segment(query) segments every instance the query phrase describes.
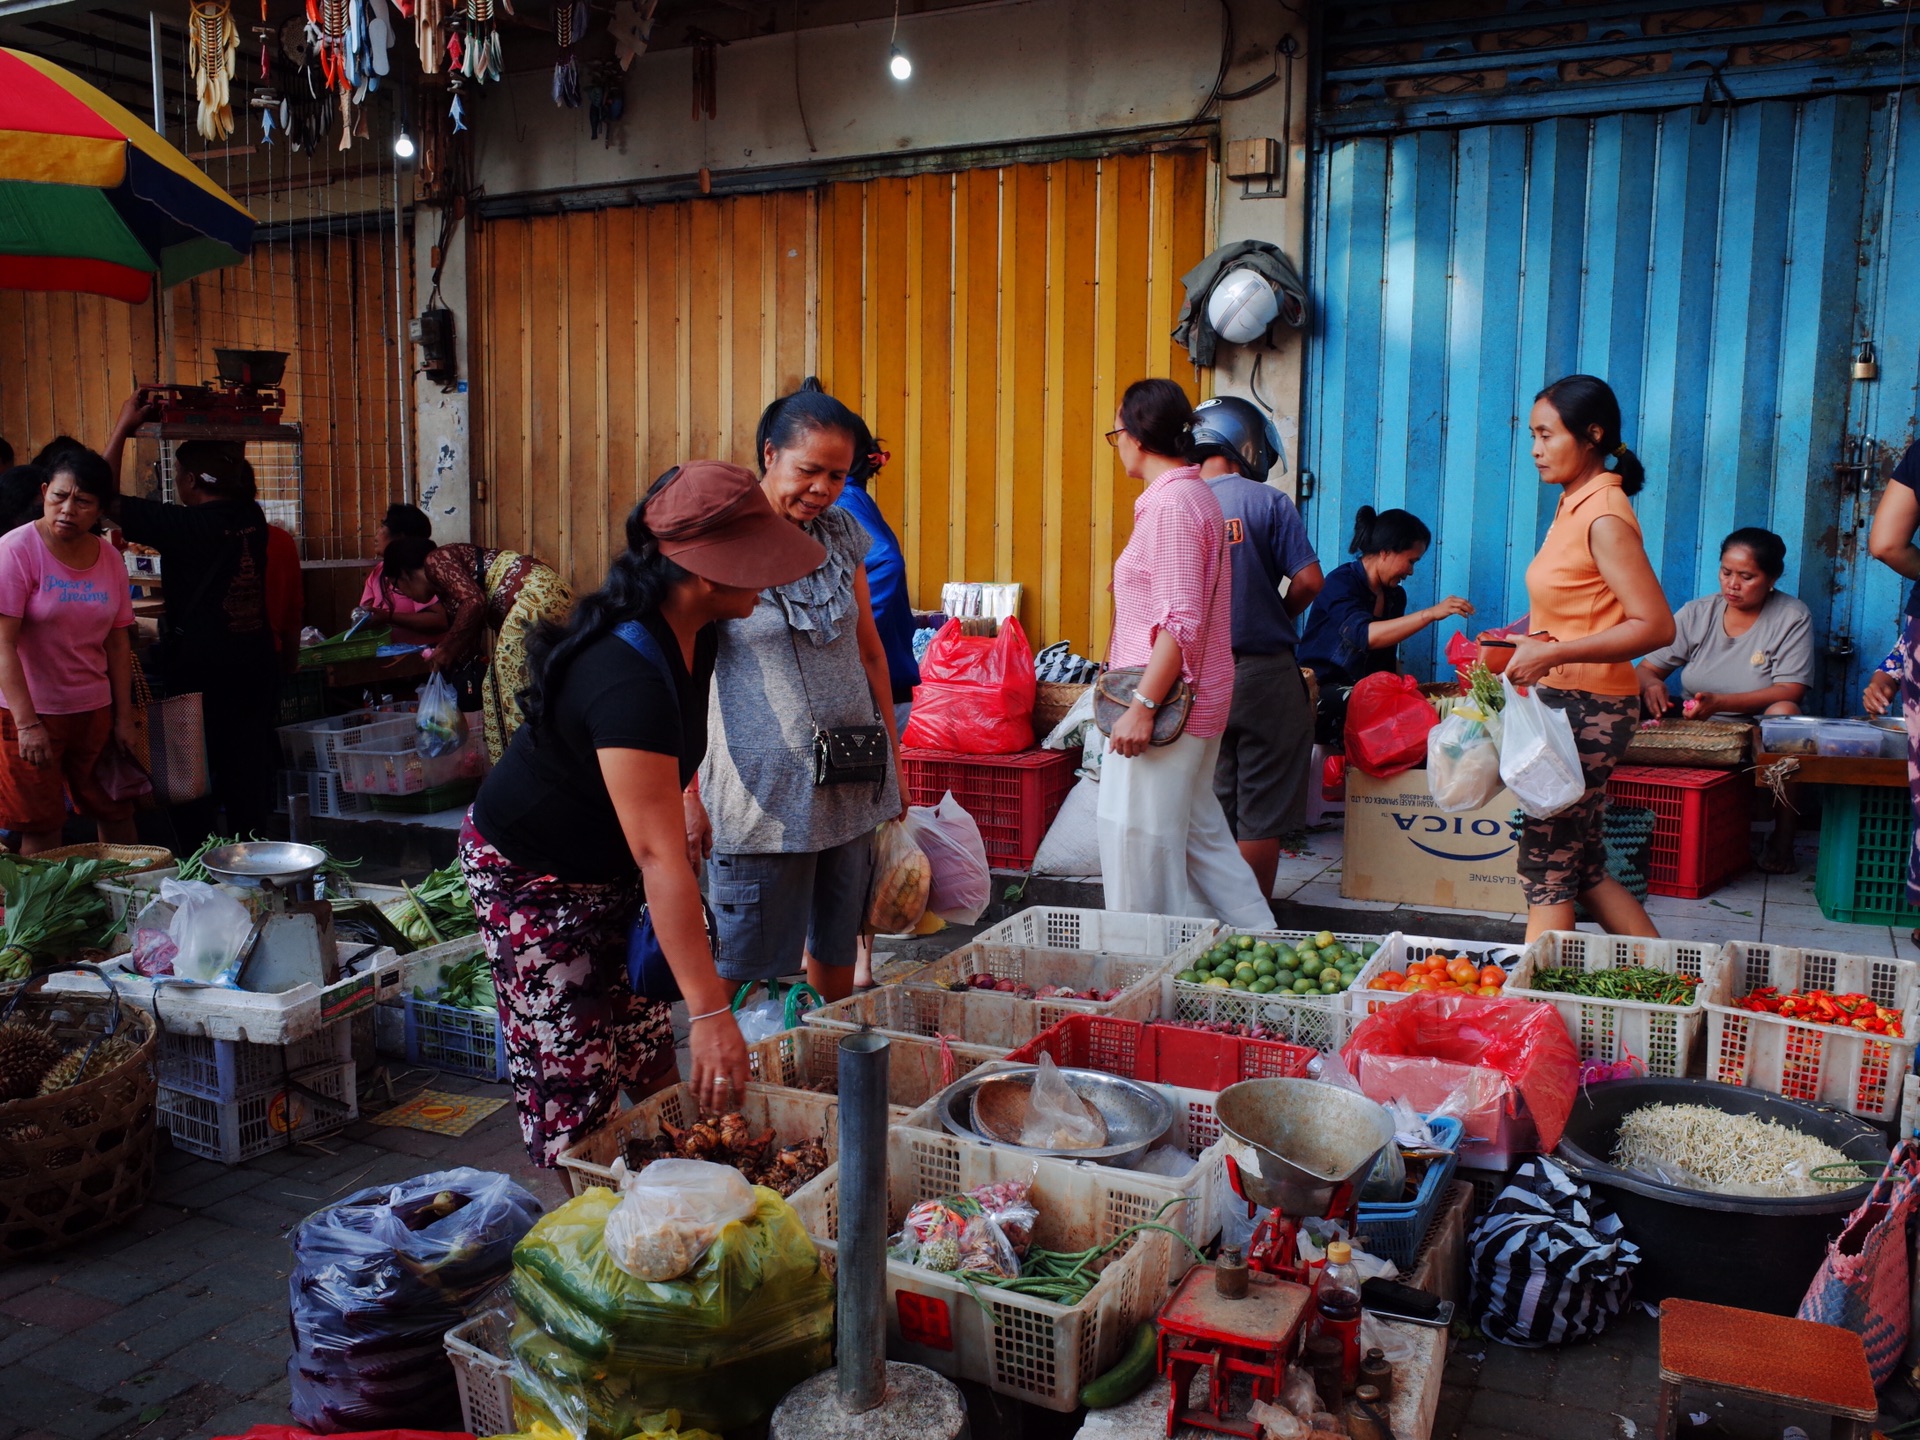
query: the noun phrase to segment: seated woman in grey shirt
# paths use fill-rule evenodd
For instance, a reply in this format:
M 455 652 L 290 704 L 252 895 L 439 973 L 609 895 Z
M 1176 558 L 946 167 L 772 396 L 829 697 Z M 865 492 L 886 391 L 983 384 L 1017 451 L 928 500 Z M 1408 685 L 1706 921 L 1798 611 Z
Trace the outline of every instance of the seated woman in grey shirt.
M 1797 714 L 1815 675 L 1811 612 L 1803 602 L 1774 588 L 1784 571 L 1785 545 L 1780 536 L 1759 527 L 1746 527 L 1728 534 L 1720 549 L 1720 593 L 1692 600 L 1675 611 L 1676 634 L 1672 644 L 1645 657 L 1637 666 L 1645 710 L 1656 719 L 1674 709 L 1666 678 L 1678 669 L 1686 699 L 1683 714 L 1698 719 Z M 1774 873 L 1793 873 L 1794 811 L 1783 805 L 1760 867 Z

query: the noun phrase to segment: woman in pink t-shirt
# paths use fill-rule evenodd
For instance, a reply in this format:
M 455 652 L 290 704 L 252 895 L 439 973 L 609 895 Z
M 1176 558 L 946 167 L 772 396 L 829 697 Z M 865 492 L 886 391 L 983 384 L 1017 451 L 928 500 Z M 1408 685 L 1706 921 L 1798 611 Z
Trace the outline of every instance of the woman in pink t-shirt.
M 0 537 L 0 769 L 0 825 L 22 834 L 21 852 L 29 855 L 59 845 L 66 814 L 64 791 L 79 813 L 95 820 L 101 841 L 127 843 L 135 839 L 132 800 L 114 800 L 96 774 L 109 745 L 132 751 L 135 735 L 131 698 L 130 589 L 121 553 L 93 532 L 115 490 L 113 472 L 93 451 L 64 452 L 51 466 L 40 518 Z
M 448 630 L 447 610 L 437 598 L 423 604 L 394 588 L 385 578 L 383 564 L 377 563 L 366 579 L 359 607 L 372 613 L 374 624 L 391 626 L 394 643 L 430 645 Z M 391 540 L 407 535 L 430 540 L 432 533 L 430 518 L 414 505 L 399 503 L 391 504 L 375 534 L 375 553 L 383 554 Z

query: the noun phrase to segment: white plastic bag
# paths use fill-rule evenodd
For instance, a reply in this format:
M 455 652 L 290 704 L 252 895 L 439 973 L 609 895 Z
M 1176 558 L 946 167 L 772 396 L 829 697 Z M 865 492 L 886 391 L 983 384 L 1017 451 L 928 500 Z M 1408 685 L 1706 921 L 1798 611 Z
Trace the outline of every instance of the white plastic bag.
M 1098 781 L 1082 777 L 1069 793 L 1039 846 L 1033 862 L 1033 873 L 1040 875 L 1078 877 L 1094 877 L 1102 874 L 1097 828 Z
M 1430 793 L 1438 809 L 1446 813 L 1460 813 L 1477 809 L 1491 802 L 1501 789 L 1500 757 L 1485 724 L 1454 712 L 1429 732 L 1427 774 Z
M 903 823 L 889 820 L 877 827 L 874 845 L 874 867 L 868 917 L 869 926 L 878 934 L 911 934 L 925 913 L 931 886 L 931 867 L 924 853 L 917 847 Z
M 674 1280 L 694 1269 L 725 1225 L 754 1217 L 758 1206 L 752 1188 L 736 1168 L 704 1161 L 673 1159 L 655 1161 L 637 1175 L 627 1174 L 624 1159 L 615 1161 L 614 1170 L 621 1199 L 607 1219 L 603 1232 L 607 1255 L 615 1266 L 637 1279 L 652 1282 Z
M 254 926 L 246 907 L 208 882 L 171 879 L 162 881 L 160 899 L 175 909 L 167 931 L 176 949 L 172 961 L 173 973 L 183 979 L 234 987 L 239 958 Z
M 1585 792 L 1584 774 L 1569 720 L 1564 713 L 1544 703 L 1536 687 L 1522 695 L 1503 674 L 1503 737 L 1500 753 L 1500 776 L 1527 815 L 1536 819 L 1549 819 L 1576 804 Z
M 1050 1055 L 1043 1052 L 1031 1087 L 1028 1111 L 1022 1126 L 1020 1143 L 1023 1147 L 1043 1150 L 1090 1149 L 1106 1145 L 1108 1137 L 1104 1118 L 1070 1088 Z
M 954 924 L 974 924 L 991 901 L 991 876 L 985 847 L 976 822 L 949 791 L 937 807 L 912 806 L 905 821 L 909 835 L 927 857 L 933 873 L 927 909 Z
M 457 694 L 452 684 L 443 674 L 434 673 L 422 687 L 419 694 L 416 749 L 422 755 L 432 758 L 448 755 L 459 749 L 466 737 L 466 722 L 458 707 Z

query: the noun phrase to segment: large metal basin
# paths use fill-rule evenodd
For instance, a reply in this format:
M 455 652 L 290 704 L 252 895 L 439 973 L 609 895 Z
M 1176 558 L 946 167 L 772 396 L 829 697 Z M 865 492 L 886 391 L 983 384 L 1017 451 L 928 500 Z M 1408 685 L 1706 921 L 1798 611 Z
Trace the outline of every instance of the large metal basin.
M 1059 1073 L 1070 1088 L 1098 1110 L 1106 1121 L 1109 1143 L 1104 1147 L 1071 1149 L 1040 1149 L 1011 1144 L 980 1132 L 971 1123 L 973 1092 L 988 1078 L 1032 1085 L 1037 1066 L 1025 1066 L 974 1073 L 959 1080 L 936 1097 L 935 1110 L 945 1128 L 956 1135 L 1028 1154 L 1083 1161 L 1130 1169 L 1170 1130 L 1176 1117 L 1173 1104 L 1161 1091 L 1139 1082 L 1095 1071 L 1063 1068 Z
M 1324 1215 L 1340 1185 L 1359 1182 L 1393 1138 L 1393 1123 L 1385 1108 L 1352 1090 L 1311 1080 L 1267 1079 L 1241 1082 L 1220 1092 L 1215 1109 L 1245 1198 L 1262 1207 L 1277 1208 L 1295 1217 Z

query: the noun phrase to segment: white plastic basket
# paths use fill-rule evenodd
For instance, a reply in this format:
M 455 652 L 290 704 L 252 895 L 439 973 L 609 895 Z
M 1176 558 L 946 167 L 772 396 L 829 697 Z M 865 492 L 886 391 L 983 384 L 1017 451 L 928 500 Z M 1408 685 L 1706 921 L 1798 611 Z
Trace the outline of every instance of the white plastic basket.
M 1362 970 L 1354 985 L 1346 993 L 1356 1021 L 1406 996 L 1412 991 L 1373 988 L 1372 980 L 1388 971 L 1403 972 L 1408 965 L 1436 956 L 1466 955 L 1481 966 L 1497 965 L 1510 977 L 1524 951 L 1525 946 L 1406 935 L 1396 932 L 1386 937 L 1376 955 Z
M 169 1131 L 175 1147 L 229 1166 L 338 1131 L 358 1118 L 356 1067 L 351 1061 L 290 1078 L 280 1087 L 232 1101 L 220 1101 L 162 1086 L 157 1090 L 157 1125 Z
M 1238 1024 L 1265 1029 L 1268 1037 L 1326 1052 L 1339 1049 L 1359 1017 L 1349 1004 L 1347 992 L 1334 995 L 1259 994 L 1214 988 L 1174 978 L 1177 965 L 1160 980 L 1159 1017 L 1189 1022 Z M 1284 941 L 1291 945 L 1321 932 L 1272 930 L 1235 932 L 1270 941 Z M 1384 943 L 1388 936 L 1336 933 L 1334 938 L 1348 947 Z M 1364 964 L 1354 983 L 1357 989 L 1377 955 Z M 1208 948 L 1202 944 L 1196 955 Z
M 593 1187 L 614 1188 L 613 1163 L 622 1156 L 628 1139 L 653 1139 L 668 1123 L 678 1129 L 690 1126 L 706 1113 L 684 1082 L 650 1095 L 563 1151 L 558 1162 L 573 1196 Z M 838 1099 L 833 1095 L 786 1089 L 751 1081 L 735 1108 L 756 1136 L 771 1130 L 781 1145 L 817 1138 L 826 1143 L 830 1160 L 837 1157 L 838 1129 Z
M 1004 1050 L 903 1035 L 888 1036 L 888 1098 L 894 1119 L 900 1119 L 944 1088 L 984 1064 L 1003 1058 Z M 802 1025 L 747 1045 L 750 1078 L 766 1085 L 826 1095 L 837 1094 L 839 1047 L 845 1032 Z
M 393 747 L 411 743 L 418 724 L 412 715 L 394 715 L 372 710 L 360 710 L 349 714 L 278 727 L 282 756 L 289 768 L 304 770 L 337 770 L 337 753 L 342 747 L 386 744 Z
M 1764 1090 L 1793 1100 L 1828 1103 L 1871 1121 L 1887 1123 L 1901 1116 L 1904 1080 L 1909 1079 L 1920 1030 L 1920 964 L 1902 960 L 1739 941 L 1726 947 L 1726 959 L 1702 994 L 1709 1021 L 1706 1079 Z M 1738 1002 L 1754 989 L 1771 985 L 1784 993 L 1802 989 L 1864 994 L 1901 1015 L 1903 1039 L 1869 1035 L 1847 1027 L 1793 1019 L 1741 1008 Z
M 970 1287 L 952 1276 L 890 1259 L 887 1268 L 888 1354 L 1050 1410 L 1074 1411 L 1081 1386 L 1107 1370 L 1165 1298 L 1171 1236 L 1148 1230 L 1103 1264 L 1094 1290 L 1072 1308 L 986 1286 Z M 896 1231 L 914 1203 L 1007 1180 L 1032 1179 L 1031 1199 L 1038 1212 L 1032 1243 L 1055 1250 L 1076 1251 L 1102 1244 L 1115 1211 L 1129 1207 L 1150 1214 L 1166 1196 L 1130 1173 L 1027 1156 L 917 1129 L 895 1128 L 888 1137 L 888 1228 Z M 840 1216 L 837 1165 L 797 1192 L 790 1201 L 818 1247 L 829 1271 L 836 1265 Z
M 464 1431 L 474 1437 L 515 1434 L 513 1419 L 512 1363 L 507 1352 L 512 1314 L 505 1308 L 489 1309 L 446 1332 L 443 1343 L 454 1372 L 462 1410 Z
M 1179 1147 L 1198 1163 L 1186 1176 L 1176 1178 L 1137 1170 L 1062 1159 L 1061 1163 L 1083 1165 L 1127 1183 L 1126 1188 L 1109 1195 L 1103 1231 L 1093 1244 L 1105 1243 L 1131 1225 L 1155 1219 L 1155 1211 L 1176 1198 L 1187 1197 L 1184 1204 L 1172 1206 L 1157 1220 L 1183 1233 L 1196 1247 L 1205 1246 L 1219 1233 L 1221 1192 L 1226 1183 L 1224 1156 L 1226 1152 L 1214 1106 L 1216 1092 L 1153 1085 L 1174 1104 L 1175 1120 L 1162 1142 Z M 984 1142 L 953 1136 L 945 1127 L 932 1098 L 895 1123 L 900 1127 L 946 1135 L 964 1145 L 993 1149 Z M 1191 1253 L 1179 1245 L 1168 1245 L 1168 1283 L 1176 1282 L 1194 1262 Z M 1150 1209 L 1140 1210 L 1140 1188 L 1158 1190 L 1161 1199 Z M 1010 1062 L 996 1061 L 981 1067 L 983 1073 L 1024 1068 Z
M 805 1024 L 832 1030 L 876 1029 L 905 1036 L 940 1037 L 1004 1053 L 1025 1043 L 1070 1014 L 1095 1014 L 1142 1020 L 1153 1018 L 1160 996 L 1162 961 L 1108 957 L 1107 965 L 1141 971 L 1113 1002 L 1022 999 L 1013 994 L 948 988 L 922 983 L 925 971 L 906 982 L 886 986 L 805 1012 Z M 968 963 L 972 967 L 1018 979 L 1061 973 L 1052 968 L 1060 953 L 994 945 Z M 1083 972 L 1090 956 L 1069 957 Z M 1033 978 L 1035 986 L 1051 981 Z
M 1505 989 L 1508 996 L 1554 1005 L 1583 1060 L 1616 1062 L 1630 1057 L 1643 1063 L 1651 1076 L 1680 1078 L 1686 1075 L 1692 1051 L 1705 1030 L 1706 1015 L 1701 999 L 1715 973 L 1725 964 L 1725 944 L 1550 931 L 1533 942 L 1515 966 Z M 1541 968 L 1568 967 L 1590 972 L 1639 966 L 1699 979 L 1693 1005 L 1669 1006 L 1530 989 L 1531 977 Z
M 1193 946 L 1196 941 L 1209 940 L 1219 927 L 1218 920 L 1138 913 L 1042 906 L 1029 908 L 975 934 L 973 943 L 1015 945 L 1055 950 L 1172 959 Z

